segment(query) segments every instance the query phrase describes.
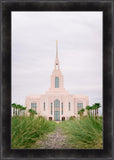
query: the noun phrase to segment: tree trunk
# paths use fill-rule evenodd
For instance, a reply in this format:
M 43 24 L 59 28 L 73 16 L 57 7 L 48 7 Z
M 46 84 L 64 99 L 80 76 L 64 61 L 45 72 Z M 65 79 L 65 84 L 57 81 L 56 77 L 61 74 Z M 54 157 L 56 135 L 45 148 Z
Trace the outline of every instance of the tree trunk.
M 96 108 L 95 110 L 95 118 L 96 116 Z
M 98 118 L 98 107 L 97 109 L 97 120 Z
M 93 117 L 94 115 L 94 109 L 93 111 Z
M 16 109 L 16 117 L 17 115 L 17 107 Z
M 19 108 L 18 113 L 19 117 L 20 115 L 21 110 Z
M 89 110 L 87 110 L 87 114 L 89 115 Z
M 90 111 L 88 109 L 88 115 L 90 115 Z

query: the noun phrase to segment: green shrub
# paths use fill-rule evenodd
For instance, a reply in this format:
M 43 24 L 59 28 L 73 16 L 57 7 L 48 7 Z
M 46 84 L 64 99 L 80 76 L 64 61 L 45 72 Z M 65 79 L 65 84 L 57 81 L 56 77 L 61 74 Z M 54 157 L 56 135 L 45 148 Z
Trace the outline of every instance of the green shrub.
M 98 116 L 100 117 L 98 118 L 102 120 L 104 118 L 102 116 Z
M 77 118 L 74 116 L 72 116 L 68 119 L 71 120 L 75 120 Z
M 102 119 L 100 118 L 97 119 L 97 118 L 90 116 L 85 116 L 87 117 L 79 118 L 78 118 L 72 121 L 67 121 L 60 123 L 61 128 L 65 131 L 69 138 L 70 138 L 69 143 L 72 144 L 73 149 L 74 148 L 83 149 L 96 149 L 103 148 L 103 134 Z
M 31 109 L 29 109 L 28 112 L 30 113 L 30 117 L 35 117 L 33 116 L 37 114 L 37 112 L 35 110 Z
M 22 117 L 14 116 L 16 117 L 12 117 L 11 128 L 11 147 L 14 148 L 30 148 L 33 143 L 34 145 L 34 141 L 35 142 L 43 136 L 49 132 L 51 132 L 55 129 L 56 125 L 57 124 L 53 121 L 47 121 L 44 117 L 38 116 L 40 117 Z

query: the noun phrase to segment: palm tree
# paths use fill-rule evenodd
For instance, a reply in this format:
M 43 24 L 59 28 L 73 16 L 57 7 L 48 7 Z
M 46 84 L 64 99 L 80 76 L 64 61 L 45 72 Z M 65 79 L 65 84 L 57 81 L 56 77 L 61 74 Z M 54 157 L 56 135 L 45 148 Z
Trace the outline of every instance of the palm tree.
M 25 111 L 27 107 L 23 107 L 22 109 L 24 112 L 24 117 L 25 115 Z
M 36 115 L 37 113 L 35 110 L 31 109 L 30 108 L 28 112 L 30 113 L 30 117 L 34 117 L 35 113 Z
M 97 119 L 98 117 L 98 108 L 102 107 L 101 106 L 100 103 L 95 103 L 95 104 L 97 111 Z
M 13 103 L 12 106 L 15 110 L 16 107 L 16 103 Z M 14 113 L 14 110 L 13 111 Z
M 89 110 L 91 111 L 90 113 L 91 117 L 93 115 L 92 110 L 93 110 L 92 107 L 91 105 Z
M 88 115 L 90 115 L 90 111 L 88 110 L 90 110 L 90 106 L 86 106 L 86 108 Z
M 26 110 L 26 107 L 23 107 L 23 106 L 19 104 L 13 103 L 12 106 L 15 110 L 15 114 L 17 117 L 17 109 L 19 112 L 18 116 L 19 114 L 20 116 L 20 112 L 23 110 Z
M 96 116 L 96 108 L 97 108 L 95 104 L 92 106 L 93 114 L 93 116 Z
M 95 117 L 96 115 L 98 119 L 98 109 L 100 106 L 101 108 L 100 103 L 95 103 L 92 107 L 93 110 L 95 110 Z
M 16 103 L 13 103 L 12 106 L 14 109 L 16 105 Z
M 83 107 L 79 112 L 78 110 L 78 114 L 82 117 L 85 110 Z
M 15 115 L 17 115 L 17 108 L 18 108 L 16 103 L 13 103 L 12 106 L 15 110 Z
M 19 114 L 20 116 L 20 112 L 23 110 L 26 110 L 26 107 L 22 107 L 24 106 L 18 104 L 17 106 L 19 110 Z
M 17 104 L 18 114 L 19 116 L 20 114 L 20 112 L 22 108 L 23 107 L 19 104 Z
M 83 107 L 81 110 L 82 116 L 85 110 Z

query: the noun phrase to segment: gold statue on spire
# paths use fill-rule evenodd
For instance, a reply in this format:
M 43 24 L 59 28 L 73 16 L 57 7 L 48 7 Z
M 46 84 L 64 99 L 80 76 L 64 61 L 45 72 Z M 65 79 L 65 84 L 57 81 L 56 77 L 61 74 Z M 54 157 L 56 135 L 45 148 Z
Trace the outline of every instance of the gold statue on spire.
M 58 40 L 56 40 L 56 44 L 58 44 Z

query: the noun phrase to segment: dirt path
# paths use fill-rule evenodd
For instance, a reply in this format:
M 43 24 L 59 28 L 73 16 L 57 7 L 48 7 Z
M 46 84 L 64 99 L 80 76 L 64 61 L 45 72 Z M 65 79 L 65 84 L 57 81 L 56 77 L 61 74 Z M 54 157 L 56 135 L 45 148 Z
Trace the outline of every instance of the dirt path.
M 53 149 L 62 149 L 63 147 L 63 149 L 67 148 L 71 148 L 68 144 L 68 139 L 66 135 L 64 134 L 59 126 L 57 126 L 56 130 L 52 133 L 48 134 L 44 139 L 37 142 L 36 141 L 36 146 L 38 146 L 38 148 Z

